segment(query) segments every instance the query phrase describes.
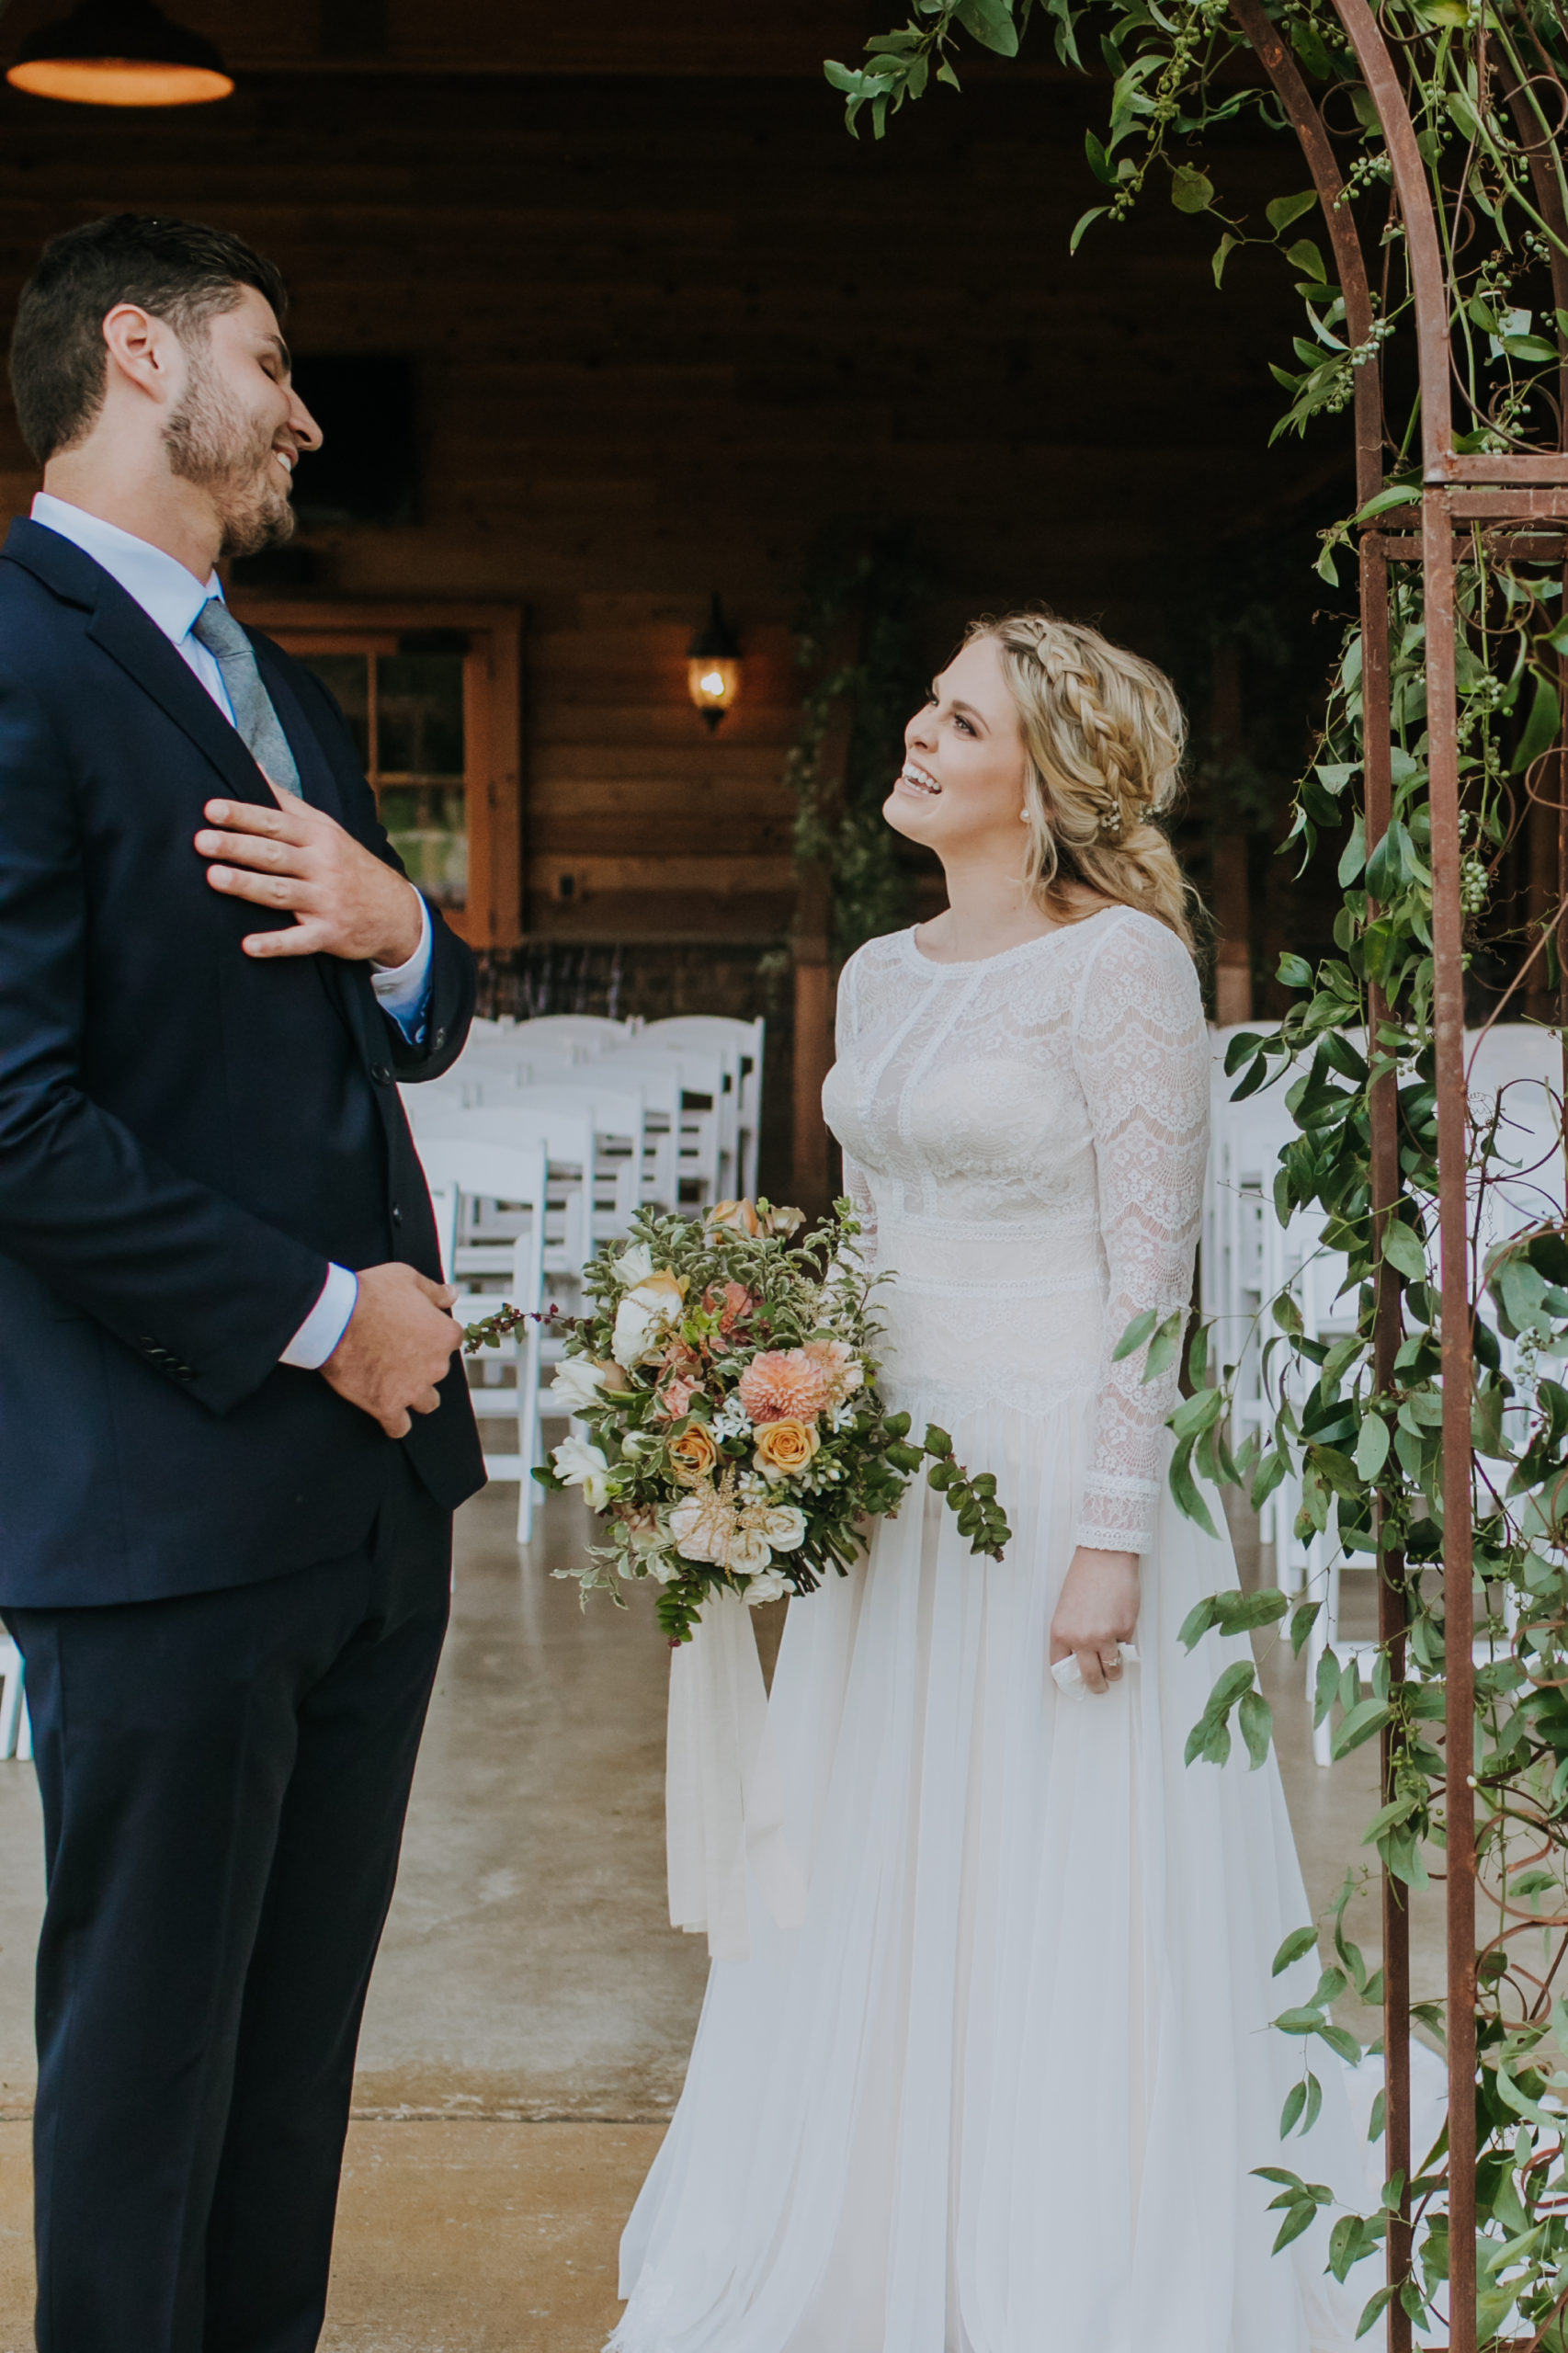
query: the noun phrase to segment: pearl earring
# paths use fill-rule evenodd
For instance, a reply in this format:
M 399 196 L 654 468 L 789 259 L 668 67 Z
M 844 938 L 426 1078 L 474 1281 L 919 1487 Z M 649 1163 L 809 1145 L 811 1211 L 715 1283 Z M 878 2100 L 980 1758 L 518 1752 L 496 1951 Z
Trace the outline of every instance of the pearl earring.
M 1020 821 L 1028 824 L 1030 813 L 1027 807 L 1020 810 Z

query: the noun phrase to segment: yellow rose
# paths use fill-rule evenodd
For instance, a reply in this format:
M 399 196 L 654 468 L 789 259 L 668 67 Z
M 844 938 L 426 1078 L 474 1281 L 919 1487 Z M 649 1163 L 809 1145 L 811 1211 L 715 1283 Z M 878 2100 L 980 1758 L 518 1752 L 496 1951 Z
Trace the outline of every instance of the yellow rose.
M 821 1439 L 815 1426 L 794 1418 L 786 1418 L 762 1425 L 756 1432 L 756 1459 L 757 1466 L 767 1476 L 776 1479 L 798 1474 L 805 1469 L 819 1449 Z
M 728 1228 L 756 1238 L 762 1233 L 762 1226 L 756 1206 L 749 1199 L 720 1201 L 707 1212 L 707 1222 L 712 1227 Z
M 682 1435 L 671 1441 L 668 1451 L 673 1474 L 685 1484 L 695 1485 L 709 1477 L 718 1459 L 718 1448 L 707 1427 L 700 1423 L 693 1423 Z

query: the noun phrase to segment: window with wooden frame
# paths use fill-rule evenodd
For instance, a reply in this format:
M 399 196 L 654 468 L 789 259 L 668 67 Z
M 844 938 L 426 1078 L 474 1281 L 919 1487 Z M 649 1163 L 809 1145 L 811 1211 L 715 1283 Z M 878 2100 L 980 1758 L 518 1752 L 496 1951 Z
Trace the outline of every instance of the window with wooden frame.
M 475 948 L 508 948 L 521 939 L 521 613 L 517 608 L 264 601 L 237 593 L 233 601 L 241 620 L 264 631 L 323 679 L 344 710 L 389 835 L 412 879 L 466 940 Z

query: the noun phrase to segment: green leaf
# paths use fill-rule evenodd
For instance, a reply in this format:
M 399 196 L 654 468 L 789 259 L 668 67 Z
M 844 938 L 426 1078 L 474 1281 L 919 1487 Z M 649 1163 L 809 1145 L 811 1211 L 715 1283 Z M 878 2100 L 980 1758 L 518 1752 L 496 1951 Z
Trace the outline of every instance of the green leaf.
M 1307 2087 L 1304 2080 L 1293 2085 L 1288 2094 L 1282 2109 L 1279 2126 L 1279 2137 L 1282 2141 L 1289 2136 L 1303 2112 L 1307 2096 Z
M 1403 1221 L 1391 1219 L 1383 1233 L 1383 1256 L 1392 1266 L 1409 1281 L 1424 1281 L 1426 1274 L 1426 1254 L 1421 1241 Z
M 1199 1601 L 1186 1616 L 1177 1637 L 1184 1648 L 1190 1651 L 1216 1620 L 1218 1596 L 1208 1596 Z
M 1281 984 L 1290 989 L 1299 990 L 1311 986 L 1312 979 L 1312 968 L 1301 956 L 1287 950 L 1280 956 L 1276 976 Z
M 1014 57 L 1018 51 L 1018 31 L 1013 17 L 1012 0 L 958 0 L 953 12 L 957 20 L 983 46 L 1003 56 Z
M 1310 239 L 1302 239 L 1289 248 L 1286 257 L 1294 267 L 1320 283 L 1326 283 L 1327 276 L 1321 254 L 1315 243 Z
M 1375 2291 L 1363 2309 L 1356 2332 L 1357 2341 L 1368 2335 L 1397 2294 L 1397 2285 L 1387 2285 Z
M 1372 1697 L 1361 1701 L 1346 1715 L 1331 1745 L 1331 1754 L 1336 1761 L 1379 1732 L 1393 1712 L 1386 1702 Z
M 1394 507 L 1418 501 L 1422 494 L 1420 484 L 1396 484 L 1386 487 L 1376 494 L 1358 512 L 1355 521 L 1364 522 Z
M 1556 683 L 1542 672 L 1537 671 L 1534 698 L 1529 715 L 1511 764 L 1511 772 L 1517 774 L 1527 769 L 1556 744 L 1562 713 Z
M 1247 1594 L 1238 1590 L 1214 1597 L 1216 1621 L 1223 1634 L 1232 1637 L 1277 1621 L 1287 1613 L 1290 1606 L 1289 1597 L 1277 1588 L 1262 1587 Z
M 1215 289 L 1221 289 L 1225 266 L 1231 252 L 1244 241 L 1227 230 L 1212 257 L 1211 266 Z
M 1298 219 L 1316 206 L 1319 200 L 1316 190 L 1312 189 L 1295 196 L 1275 199 L 1266 207 L 1266 216 L 1277 237 Z
M 1365 826 L 1363 813 L 1358 811 L 1353 821 L 1352 829 L 1339 860 L 1337 878 L 1342 889 L 1348 889 L 1361 874 L 1366 859 Z
M 1363 1419 L 1358 1433 L 1355 1457 L 1357 1470 L 1362 1479 L 1371 1483 L 1376 1479 L 1388 1457 L 1392 1441 L 1390 1425 L 1379 1415 L 1371 1413 Z
M 1181 164 L 1175 168 L 1172 177 L 1172 202 L 1178 210 L 1190 214 L 1202 211 L 1212 204 L 1215 194 L 1214 185 L 1205 173 L 1194 166 Z
M 1137 1351 L 1151 1336 L 1160 1320 L 1157 1309 L 1150 1309 L 1134 1317 L 1123 1333 L 1113 1352 L 1113 1361 L 1121 1361 Z
M 1277 2254 L 1305 2232 L 1316 2219 L 1318 2209 L 1315 2203 L 1310 2200 L 1303 2204 L 1291 2205 L 1273 2244 L 1272 2253 Z
M 1188 1311 L 1184 1308 L 1176 1311 L 1158 1326 L 1150 1345 L 1142 1381 L 1145 1385 L 1159 1378 L 1179 1356 L 1183 1328 Z
M 1299 1658 L 1312 1628 L 1323 1608 L 1322 1598 L 1301 1602 L 1292 1615 L 1290 1631 L 1292 1655 Z
M 1084 212 L 1074 227 L 1069 241 L 1069 253 L 1074 255 L 1085 234 L 1093 222 L 1107 213 L 1110 208 L 1104 206 L 1096 206 Z
M 1293 1960 L 1302 1960 L 1318 1949 L 1318 1930 L 1314 1922 L 1312 1927 L 1292 1927 L 1274 1957 L 1274 1970 L 1268 1972 L 1273 1976 L 1283 1976 Z
M 1269 1754 L 1273 1725 L 1272 1709 L 1267 1699 L 1256 1690 L 1248 1690 L 1243 1694 L 1238 1705 L 1238 1723 L 1255 1771 L 1265 1763 Z
M 1173 1495 L 1183 1514 L 1218 1541 L 1218 1532 L 1207 1506 L 1193 1479 L 1190 1466 L 1194 1439 L 1185 1438 L 1177 1446 L 1172 1458 L 1169 1473 L 1169 1483 Z
M 1287 1458 L 1281 1450 L 1275 1449 L 1263 1459 L 1250 1491 L 1250 1500 L 1254 1510 L 1257 1510 L 1286 1477 L 1289 1466 Z

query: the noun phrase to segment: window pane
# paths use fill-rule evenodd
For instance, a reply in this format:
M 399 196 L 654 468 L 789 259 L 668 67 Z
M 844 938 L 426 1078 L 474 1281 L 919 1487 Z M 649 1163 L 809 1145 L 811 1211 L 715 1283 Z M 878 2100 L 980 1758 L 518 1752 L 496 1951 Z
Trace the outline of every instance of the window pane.
M 413 881 L 436 904 L 460 906 L 467 901 L 467 842 L 464 791 L 461 784 L 382 785 L 379 796 L 381 815 L 391 840 Z
M 443 651 L 383 655 L 377 665 L 380 776 L 387 779 L 460 779 L 464 774 L 463 680 L 464 660 L 461 653 Z
M 306 654 L 299 657 L 306 667 L 312 671 L 335 697 L 349 724 L 362 767 L 368 768 L 369 761 L 369 657 L 358 654 Z

